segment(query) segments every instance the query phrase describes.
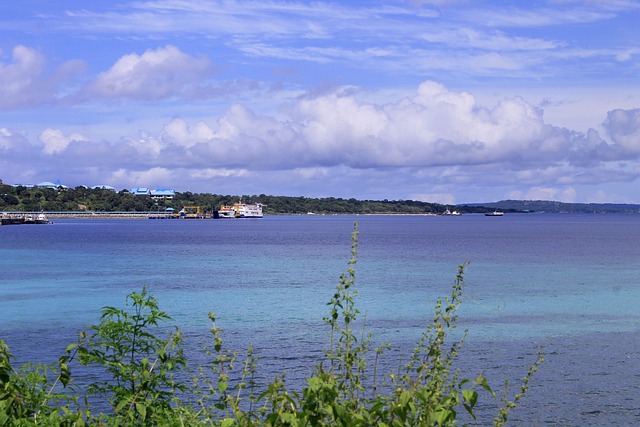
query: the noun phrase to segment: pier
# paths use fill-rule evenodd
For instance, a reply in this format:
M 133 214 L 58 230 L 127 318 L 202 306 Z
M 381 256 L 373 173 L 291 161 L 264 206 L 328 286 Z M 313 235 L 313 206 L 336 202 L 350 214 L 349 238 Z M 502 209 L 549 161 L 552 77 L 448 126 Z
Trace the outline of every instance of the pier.
M 2 212 L 0 216 L 0 225 L 9 225 L 32 224 L 49 224 L 50 222 L 44 212 L 40 212 L 36 213 L 32 212 L 11 212 L 13 213 Z
M 199 211 L 195 212 L 188 211 L 184 214 L 160 211 L 162 212 L 123 212 L 125 211 L 115 212 L 81 211 L 52 211 L 50 212 L 2 212 L 0 215 L 1 221 L 0 225 L 8 225 L 29 223 L 27 219 L 36 217 L 43 214 L 49 219 L 72 218 L 95 219 L 117 218 L 128 219 L 205 219 L 212 218 L 211 214 L 204 214 Z

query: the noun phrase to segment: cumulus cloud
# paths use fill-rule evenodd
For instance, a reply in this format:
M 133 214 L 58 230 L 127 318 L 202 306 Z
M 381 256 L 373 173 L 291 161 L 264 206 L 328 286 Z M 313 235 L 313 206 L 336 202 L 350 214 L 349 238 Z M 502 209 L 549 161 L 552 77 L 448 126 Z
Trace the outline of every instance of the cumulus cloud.
M 18 151 L 31 146 L 28 140 L 22 133 L 14 132 L 7 128 L 0 128 L 0 150 L 5 150 L 5 159 L 8 155 L 6 154 L 10 151 Z
M 166 125 L 165 125 L 161 134 L 161 138 L 164 142 L 172 144 L 190 147 L 199 142 L 206 142 L 210 140 L 214 137 L 214 130 L 202 121 L 197 122 L 193 128 L 190 128 L 188 124 L 184 119 L 176 118 Z
M 65 151 L 71 142 L 74 141 L 85 142 L 91 140 L 87 137 L 77 133 L 73 133 L 67 136 L 60 129 L 44 129 L 38 138 L 38 139 L 43 145 L 43 153 L 48 154 L 59 153 Z
M 334 164 L 347 164 L 360 167 L 401 166 L 436 166 L 460 164 L 481 164 L 489 162 L 518 161 L 533 163 L 555 157 L 567 159 L 577 136 L 563 129 L 554 128 L 544 123 L 542 111 L 518 97 L 503 100 L 491 108 L 479 105 L 472 94 L 461 92 L 452 92 L 439 83 L 429 81 L 421 84 L 415 95 L 392 103 L 377 105 L 360 101 L 355 93 L 339 91 L 302 100 L 294 105 L 292 115 L 299 126 L 299 131 L 315 159 Z
M 141 55 L 134 53 L 123 56 L 108 70 L 99 74 L 90 85 L 86 88 L 85 93 L 90 96 L 112 99 L 135 99 L 147 101 L 158 100 L 168 98 L 176 98 L 188 97 L 196 93 L 203 82 L 212 71 L 212 65 L 207 58 L 197 58 L 184 53 L 174 46 L 168 45 L 157 49 L 146 51 Z
M 640 110 L 616 110 L 609 113 L 605 125 L 611 141 L 607 142 L 594 130 L 582 133 L 544 123 L 543 111 L 519 97 L 506 98 L 490 106 L 481 105 L 471 93 L 452 91 L 440 83 L 426 80 L 409 96 L 384 103 L 368 101 L 370 95 L 355 88 L 341 88 L 302 95 L 282 109 L 279 117 L 259 113 L 239 104 L 233 105 L 212 124 L 202 120 L 191 123 L 183 118 L 174 118 L 154 132 L 150 130 L 112 141 L 98 140 L 76 133 L 67 134 L 57 129 L 45 129 L 38 138 L 41 150 L 32 163 L 55 163 L 80 173 L 84 169 L 103 176 L 100 182 L 129 182 L 129 186 L 164 185 L 183 174 L 199 181 L 227 179 L 262 180 L 256 174 L 275 176 L 285 170 L 292 187 L 291 175 L 301 182 L 333 183 L 346 191 L 345 182 L 352 182 L 355 189 L 360 176 L 376 188 L 406 188 L 408 182 L 430 182 L 432 187 L 406 192 L 421 199 L 432 198 L 452 204 L 456 188 L 471 188 L 479 182 L 504 188 L 507 195 L 514 180 L 532 190 L 510 193 L 516 198 L 576 199 L 575 186 L 590 185 L 601 181 L 630 182 L 637 178 Z M 4 128 L 0 134 L 0 147 L 16 153 L 15 144 L 24 141 Z
M 150 132 L 142 132 L 138 137 L 126 136 L 119 141 L 84 144 L 89 138 L 75 134 L 66 136 L 59 130 L 47 129 L 39 136 L 46 154 L 72 152 L 77 156 L 92 148 L 121 154 L 115 161 L 167 167 L 233 168 L 284 169 L 345 166 L 357 168 L 476 166 L 491 164 L 500 164 L 513 170 L 529 171 L 543 168 L 594 165 L 604 162 L 636 158 L 639 149 L 640 115 L 637 110 L 610 112 L 606 124 L 613 143 L 607 143 L 593 129 L 584 134 L 545 123 L 542 110 L 519 97 L 507 98 L 490 107 L 480 105 L 471 93 L 451 91 L 438 82 L 428 81 L 419 86 L 413 96 L 382 104 L 364 101 L 366 94 L 352 88 L 341 88 L 321 93 L 311 93 L 297 99 L 287 107 L 285 119 L 255 112 L 239 104 L 232 105 L 213 127 L 202 120 L 192 124 L 181 118 L 176 118 L 165 124 L 157 136 Z
M 640 154 L 640 109 L 626 110 L 616 109 L 608 113 L 604 126 L 613 141 L 626 150 L 633 153 Z
M 19 45 L 13 48 L 10 61 L 6 62 L 0 61 L 0 110 L 6 110 L 36 106 L 54 103 L 67 80 L 84 70 L 85 66 L 83 62 L 75 60 L 66 62 L 57 67 L 52 73 L 46 73 L 46 57 L 34 49 L 25 46 Z

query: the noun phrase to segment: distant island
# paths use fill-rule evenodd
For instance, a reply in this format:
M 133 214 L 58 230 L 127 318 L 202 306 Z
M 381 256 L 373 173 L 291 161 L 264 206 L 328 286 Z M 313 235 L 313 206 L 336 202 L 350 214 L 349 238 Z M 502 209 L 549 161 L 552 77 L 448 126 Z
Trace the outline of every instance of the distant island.
M 640 213 L 640 204 L 591 203 L 566 203 L 554 201 L 534 200 L 502 200 L 504 201 L 481 203 L 468 204 L 469 207 L 476 207 L 481 206 L 501 210 L 511 210 L 523 212 L 554 213 L 634 213 Z
M 318 198 L 264 195 L 223 195 L 204 193 L 153 191 L 141 193 L 128 190 L 117 191 L 113 188 L 101 187 L 88 188 L 84 186 L 69 188 L 61 186 L 57 188 L 16 186 L 4 184 L 0 180 L 0 211 L 5 212 L 155 212 L 170 208 L 178 210 L 185 206 L 200 206 L 205 213 L 216 211 L 222 206 L 240 202 L 247 203 L 260 203 L 264 205 L 264 213 L 268 215 L 287 214 L 391 214 L 418 215 L 481 214 L 497 211 L 508 213 L 640 213 L 640 205 L 628 204 L 587 204 L 565 203 L 550 201 L 529 201 L 507 200 L 496 202 L 451 205 L 410 200 L 358 200 L 354 198 L 347 199 L 330 197 Z

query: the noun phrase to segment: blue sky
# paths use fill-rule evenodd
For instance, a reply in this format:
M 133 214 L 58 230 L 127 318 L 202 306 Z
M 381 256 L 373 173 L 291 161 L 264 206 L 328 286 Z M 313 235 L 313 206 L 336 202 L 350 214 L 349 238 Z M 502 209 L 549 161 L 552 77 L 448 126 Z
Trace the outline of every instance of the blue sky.
M 66 185 L 109 185 L 119 189 L 169 187 L 179 191 L 373 199 L 410 199 L 444 203 L 486 202 L 507 199 L 540 199 L 573 202 L 640 202 L 640 1 L 623 0 L 473 1 L 457 0 L 339 1 L 215 1 L 169 0 L 90 2 L 30 0 L 4 3 L 0 21 L 0 180 L 15 185 L 59 180 Z

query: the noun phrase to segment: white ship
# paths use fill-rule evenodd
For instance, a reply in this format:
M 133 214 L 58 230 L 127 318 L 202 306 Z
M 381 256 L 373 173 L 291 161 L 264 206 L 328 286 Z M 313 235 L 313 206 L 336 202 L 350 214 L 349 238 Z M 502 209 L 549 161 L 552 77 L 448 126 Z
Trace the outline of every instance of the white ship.
M 242 204 L 236 204 L 237 208 L 236 217 L 239 218 L 263 218 L 263 213 L 262 209 L 263 205 L 259 203 L 255 204 Z
M 259 203 L 253 204 L 237 203 L 231 206 L 229 205 L 223 205 L 218 211 L 218 218 L 263 218 L 263 210 L 262 212 L 263 205 Z
M 218 210 L 217 215 L 218 213 L 217 218 L 235 218 L 235 214 L 236 210 L 234 206 L 224 205 Z

